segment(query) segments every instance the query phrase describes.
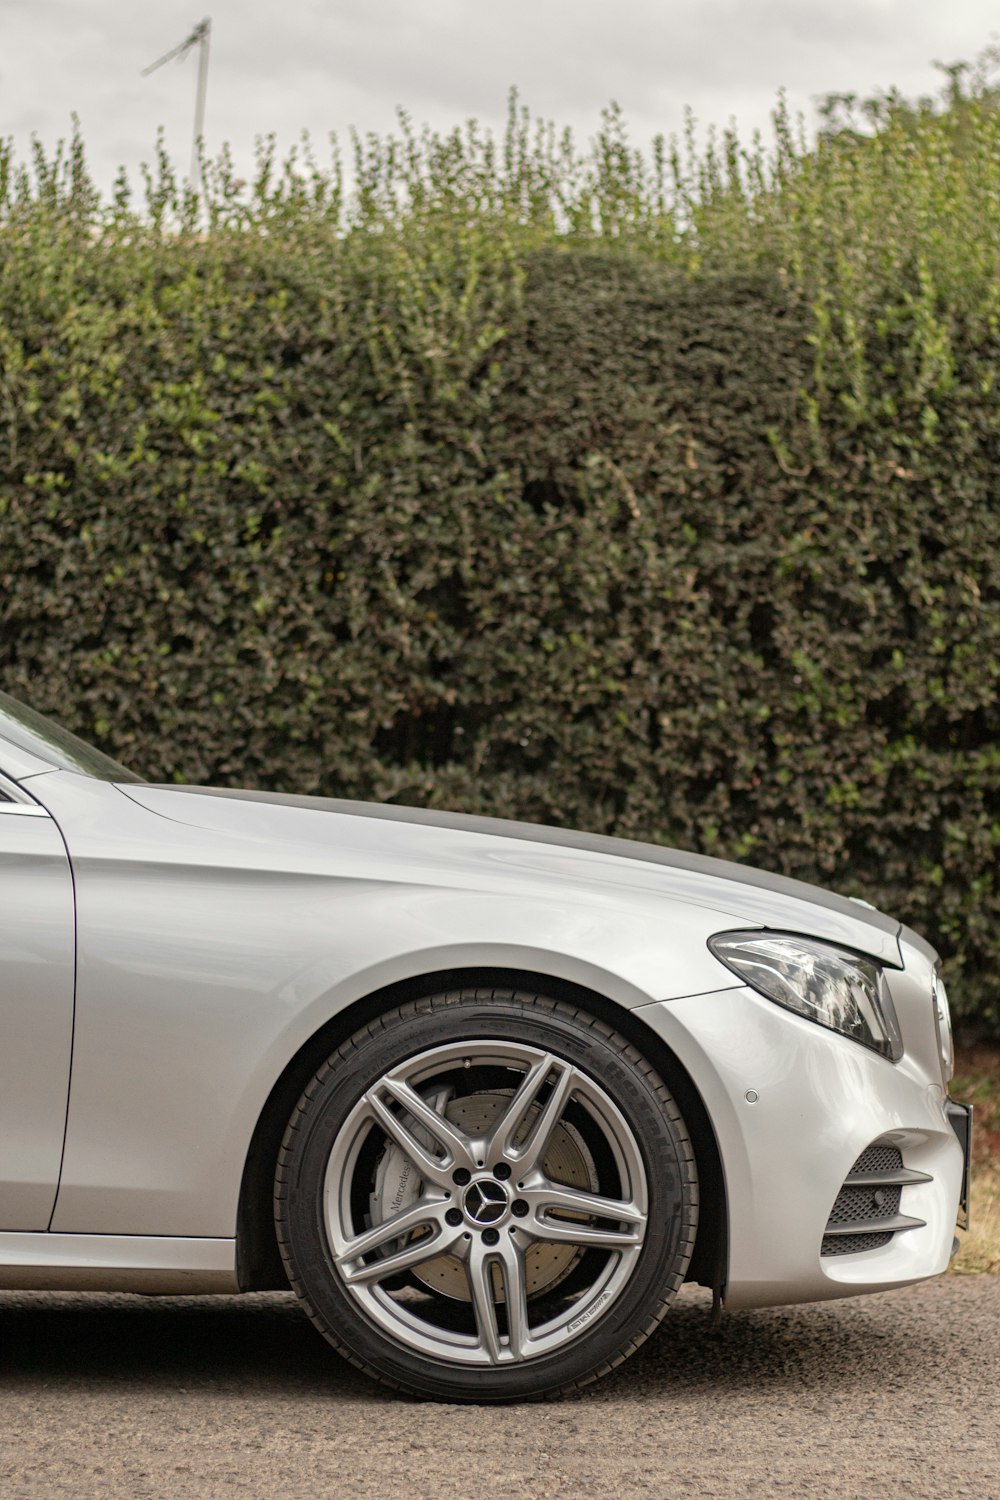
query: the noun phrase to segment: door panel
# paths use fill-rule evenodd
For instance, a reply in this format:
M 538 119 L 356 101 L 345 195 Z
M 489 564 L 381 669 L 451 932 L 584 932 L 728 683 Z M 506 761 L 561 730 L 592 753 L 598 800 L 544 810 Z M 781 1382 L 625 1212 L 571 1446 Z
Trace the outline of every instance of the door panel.
M 57 1189 L 65 1126 L 72 1040 L 74 971 L 74 908 L 71 872 L 62 839 L 54 822 L 37 807 L 0 802 L 0 1231 L 35 1231 L 48 1229 Z

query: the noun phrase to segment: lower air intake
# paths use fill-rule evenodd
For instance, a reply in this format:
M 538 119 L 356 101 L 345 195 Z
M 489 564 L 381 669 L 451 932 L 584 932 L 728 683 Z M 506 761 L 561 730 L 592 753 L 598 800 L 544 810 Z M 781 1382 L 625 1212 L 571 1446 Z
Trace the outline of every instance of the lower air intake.
M 900 1149 L 892 1143 L 875 1142 L 858 1157 L 837 1196 L 822 1239 L 821 1255 L 825 1257 L 860 1253 L 879 1248 L 890 1243 L 896 1234 L 923 1226 L 924 1221 L 903 1215 L 900 1210 L 903 1189 L 909 1184 L 931 1181 L 928 1175 L 905 1167 Z

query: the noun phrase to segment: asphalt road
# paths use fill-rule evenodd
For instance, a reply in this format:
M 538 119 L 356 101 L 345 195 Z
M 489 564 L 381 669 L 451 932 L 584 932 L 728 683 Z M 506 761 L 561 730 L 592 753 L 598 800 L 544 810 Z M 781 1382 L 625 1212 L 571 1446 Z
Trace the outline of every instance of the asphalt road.
M 288 1297 L 167 1300 L 0 1294 L 0 1497 L 5 1500 L 171 1497 L 322 1497 L 489 1500 L 555 1497 L 861 1497 L 867 1500 L 966 1496 L 987 1500 L 1000 1498 L 1000 1277 L 954 1277 L 905 1291 L 838 1303 L 730 1315 L 712 1332 L 701 1294 L 684 1294 L 655 1338 L 614 1375 L 582 1396 L 556 1403 L 493 1410 L 418 1403 L 383 1394 L 331 1353 Z

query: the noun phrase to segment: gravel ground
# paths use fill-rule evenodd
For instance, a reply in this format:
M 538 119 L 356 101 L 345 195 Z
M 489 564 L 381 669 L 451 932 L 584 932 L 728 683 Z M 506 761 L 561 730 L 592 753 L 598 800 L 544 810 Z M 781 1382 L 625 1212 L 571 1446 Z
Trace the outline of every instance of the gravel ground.
M 731 1315 L 713 1332 L 702 1293 L 686 1291 L 655 1338 L 617 1373 L 585 1394 L 559 1403 L 490 1409 L 415 1403 L 382 1393 L 328 1350 L 289 1297 L 164 1300 L 31 1294 L 0 1294 L 0 1495 L 5 1500 L 169 1497 L 380 1497 L 539 1500 L 543 1497 L 834 1497 L 919 1500 L 934 1496 L 1000 1497 L 1000 1277 L 952 1277 L 905 1291 L 837 1303 Z

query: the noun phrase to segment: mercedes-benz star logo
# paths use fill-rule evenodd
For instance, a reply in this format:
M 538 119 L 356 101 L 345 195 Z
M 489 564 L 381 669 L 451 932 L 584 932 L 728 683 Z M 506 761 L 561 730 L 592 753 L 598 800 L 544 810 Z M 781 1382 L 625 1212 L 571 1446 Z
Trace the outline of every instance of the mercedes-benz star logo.
M 507 1211 L 508 1203 L 508 1193 L 500 1182 L 487 1179 L 470 1185 L 465 1194 L 464 1201 L 465 1212 L 469 1219 L 478 1225 L 491 1225 L 503 1218 Z

